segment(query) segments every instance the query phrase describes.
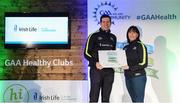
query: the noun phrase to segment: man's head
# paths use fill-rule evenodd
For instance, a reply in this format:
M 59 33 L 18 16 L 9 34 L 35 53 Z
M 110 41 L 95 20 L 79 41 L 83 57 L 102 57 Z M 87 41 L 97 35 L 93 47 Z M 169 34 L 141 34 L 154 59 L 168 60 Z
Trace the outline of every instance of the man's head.
M 110 29 L 111 23 L 111 17 L 108 15 L 102 15 L 100 19 L 100 21 L 101 29 L 106 31 Z

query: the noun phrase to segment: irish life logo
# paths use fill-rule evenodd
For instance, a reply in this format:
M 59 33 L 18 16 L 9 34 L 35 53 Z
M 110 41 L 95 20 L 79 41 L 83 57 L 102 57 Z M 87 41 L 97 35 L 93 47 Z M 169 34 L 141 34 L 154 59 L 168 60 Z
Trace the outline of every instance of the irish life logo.
M 17 32 L 17 25 L 14 25 L 14 31 Z
M 28 103 L 29 101 L 29 95 L 30 95 L 28 91 L 25 86 L 24 86 L 20 84 L 13 84 L 9 86 L 8 86 L 4 92 L 3 98 L 3 102 L 6 103 Z

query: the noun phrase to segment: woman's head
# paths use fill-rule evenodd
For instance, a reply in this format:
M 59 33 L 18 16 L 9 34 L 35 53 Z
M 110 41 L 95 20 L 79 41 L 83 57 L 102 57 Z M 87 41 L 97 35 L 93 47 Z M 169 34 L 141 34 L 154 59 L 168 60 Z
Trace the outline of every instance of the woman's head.
M 127 31 L 127 39 L 128 43 L 135 41 L 140 41 L 140 33 L 137 27 L 135 26 L 130 26 Z

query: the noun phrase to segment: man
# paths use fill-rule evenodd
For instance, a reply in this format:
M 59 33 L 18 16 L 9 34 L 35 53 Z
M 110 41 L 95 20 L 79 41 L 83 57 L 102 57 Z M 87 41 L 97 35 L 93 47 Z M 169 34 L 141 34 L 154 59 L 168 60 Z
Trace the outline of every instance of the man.
M 114 81 L 114 70 L 111 68 L 103 68 L 103 66 L 99 63 L 98 54 L 98 50 L 115 50 L 116 48 L 116 37 L 114 34 L 110 33 L 111 19 L 111 17 L 107 15 L 102 15 L 100 19 L 100 25 L 101 25 L 100 29 L 96 32 L 90 35 L 89 35 L 84 52 L 84 54 L 85 58 L 89 61 L 90 71 L 90 80 L 91 84 L 90 89 L 90 95 L 89 93 L 90 98 L 90 102 L 98 102 L 99 94 L 101 88 L 102 103 L 103 102 L 109 102 L 110 95 L 112 87 L 112 85 Z

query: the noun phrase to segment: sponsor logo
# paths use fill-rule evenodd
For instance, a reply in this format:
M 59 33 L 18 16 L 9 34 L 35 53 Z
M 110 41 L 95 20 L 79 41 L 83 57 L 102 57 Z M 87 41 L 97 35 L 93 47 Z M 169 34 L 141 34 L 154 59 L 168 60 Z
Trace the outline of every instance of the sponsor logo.
M 38 86 L 33 85 L 31 85 L 36 87 L 34 88 L 25 88 L 27 87 L 21 84 L 10 84 L 12 85 L 6 86 L 8 87 L 4 89 L 6 90 L 4 90 L 2 100 L 1 98 L 0 103 L 29 103 L 35 103 L 46 102 L 50 103 L 59 102 L 57 103 L 62 102 L 60 103 L 64 102 L 68 102 L 66 103 L 70 102 L 77 101 L 77 98 L 70 95 L 66 95 L 54 94 L 51 93 L 47 94 L 42 94 L 39 89 Z
M 3 102 L 5 103 L 9 103 L 10 101 L 10 103 L 19 102 L 28 103 L 29 101 L 29 94 L 30 96 L 28 89 L 27 91 L 26 87 L 20 84 L 13 84 L 9 86 L 8 86 L 4 92 L 3 98 Z
M 17 25 L 14 25 L 14 30 L 16 33 L 17 29 Z
M 14 31 L 17 32 L 37 32 L 38 29 L 35 27 L 21 27 L 17 25 L 14 25 Z

